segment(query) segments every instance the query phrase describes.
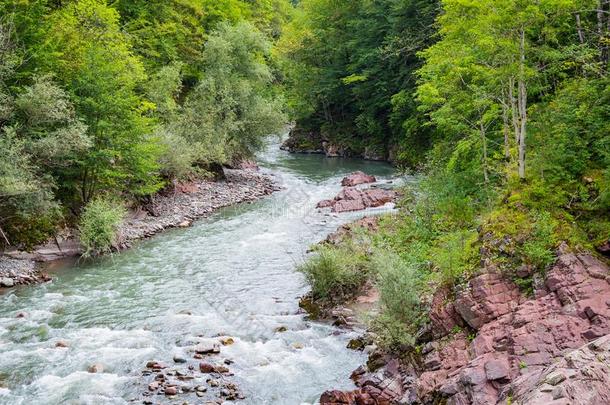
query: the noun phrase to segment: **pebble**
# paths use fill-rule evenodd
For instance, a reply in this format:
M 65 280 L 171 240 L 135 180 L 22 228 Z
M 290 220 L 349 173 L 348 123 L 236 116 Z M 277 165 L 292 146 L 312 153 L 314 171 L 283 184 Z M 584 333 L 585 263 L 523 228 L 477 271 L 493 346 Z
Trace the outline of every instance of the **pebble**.
M 215 371 L 216 369 L 213 365 L 209 363 L 201 362 L 199 365 L 199 370 L 203 373 L 211 373 Z
M 14 280 L 12 278 L 6 277 L 2 277 L 4 278 L 0 278 L 0 286 L 7 287 L 13 287 L 15 284 Z
M 104 369 L 103 365 L 99 363 L 96 363 L 88 367 L 88 372 L 91 373 L 101 373 L 105 370 Z
M 170 386 L 165 388 L 165 395 L 176 395 L 178 391 L 176 387 Z
M 229 371 L 230 370 L 226 367 L 221 365 L 215 367 L 215 371 L 218 373 L 228 373 Z
M 226 337 L 228 338 L 224 338 L 220 339 L 220 341 L 222 344 L 222 345 L 226 346 L 234 344 L 234 339 L 230 337 Z
M 173 361 L 176 363 L 186 363 L 187 361 L 185 357 L 179 355 L 175 355 L 173 358 Z
M 217 344 L 209 343 L 201 343 L 197 345 L 196 344 L 195 351 L 197 354 L 215 354 L 220 353 L 220 349 L 218 345 Z

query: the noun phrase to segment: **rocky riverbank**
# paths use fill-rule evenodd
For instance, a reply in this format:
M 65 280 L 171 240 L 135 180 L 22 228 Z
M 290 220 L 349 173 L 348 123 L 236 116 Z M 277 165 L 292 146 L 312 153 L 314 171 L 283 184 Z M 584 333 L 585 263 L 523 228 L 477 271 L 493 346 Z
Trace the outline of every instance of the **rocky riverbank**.
M 196 220 L 207 216 L 221 208 L 239 203 L 253 201 L 280 190 L 270 175 L 258 173 L 251 164 L 247 170 L 225 169 L 225 179 L 220 181 L 202 180 L 178 184 L 174 190 L 161 193 L 155 196 L 149 204 L 131 210 L 120 231 L 119 243 L 114 247 L 116 251 L 128 248 L 136 241 L 150 237 L 167 229 L 179 227 L 188 227 Z M 79 256 L 82 252 L 75 230 L 67 230 L 54 239 L 28 252 L 16 250 L 7 250 L 0 258 L 0 287 L 13 287 L 17 285 L 48 281 L 50 277 L 41 271 L 41 263 L 48 262 L 68 257 Z
M 588 253 L 571 252 L 562 246 L 555 263 L 546 273 L 546 277 L 535 280 L 533 296 L 527 296 L 510 280 L 492 269 L 484 269 L 464 286 L 453 292 L 441 288 L 433 295 L 429 311 L 429 323 L 418 335 L 417 350 L 391 354 L 380 351 L 373 352 L 368 363 L 354 372 L 351 377 L 359 388 L 350 392 L 328 390 L 321 397 L 321 404 L 367 405 L 384 404 L 547 404 L 589 404 L 608 403 L 610 398 L 608 344 L 610 337 L 610 269 L 606 263 Z
M 366 160 L 384 161 L 393 162 L 396 157 L 396 147 L 383 148 L 368 146 L 361 149 L 357 149 L 332 141 L 328 135 L 314 131 L 308 131 L 299 127 L 295 127 L 291 129 L 288 137 L 281 146 L 281 149 L 293 153 L 318 154 L 323 154 L 328 157 L 351 157 L 362 158 Z

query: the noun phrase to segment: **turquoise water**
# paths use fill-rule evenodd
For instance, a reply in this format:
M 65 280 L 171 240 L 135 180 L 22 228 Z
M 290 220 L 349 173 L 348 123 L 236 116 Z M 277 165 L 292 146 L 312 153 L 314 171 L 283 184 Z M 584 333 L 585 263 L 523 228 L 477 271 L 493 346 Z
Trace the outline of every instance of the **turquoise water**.
M 225 209 L 187 229 L 173 230 L 138 244 L 131 250 L 90 262 L 56 266 L 53 283 L 16 289 L 0 296 L 0 404 L 113 404 L 142 403 L 143 386 L 141 372 L 148 360 L 160 360 L 171 364 L 174 354 L 186 354 L 185 344 L 198 336 L 230 335 L 236 343 L 222 348 L 222 355 L 236 361 L 230 367 L 236 382 L 246 397 L 244 404 L 293 404 L 314 403 L 327 388 L 350 388 L 349 373 L 364 361 L 363 355 L 344 348 L 354 333 L 342 332 L 327 324 L 308 321 L 298 310 L 298 298 L 309 290 L 302 276 L 294 267 L 304 259 L 308 246 L 322 239 L 339 225 L 364 214 L 331 215 L 315 209 L 316 201 L 332 197 L 339 191 L 341 178 L 350 171 L 361 170 L 384 179 L 392 176 L 392 168 L 383 163 L 344 159 L 328 159 L 319 155 L 289 155 L 272 142 L 259 160 L 264 171 L 273 175 L 284 189 L 262 200 Z M 95 363 L 103 365 L 103 373 L 88 373 L 86 368 Z M 173 402 L 156 396 L 154 402 L 183 403 L 178 396 Z M 68 343 L 68 348 L 55 348 L 58 340 Z M 26 318 L 15 318 L 18 312 L 26 312 Z M 283 333 L 274 331 L 282 326 L 288 330 Z

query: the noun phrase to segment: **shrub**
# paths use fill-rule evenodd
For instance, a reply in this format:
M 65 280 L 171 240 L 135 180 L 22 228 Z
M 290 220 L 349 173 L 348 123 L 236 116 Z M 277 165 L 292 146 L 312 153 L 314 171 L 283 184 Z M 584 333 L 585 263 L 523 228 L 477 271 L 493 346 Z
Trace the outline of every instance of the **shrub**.
M 430 257 L 437 271 L 436 277 L 441 284 L 451 287 L 463 281 L 467 280 L 478 264 L 480 255 L 476 248 L 476 244 L 478 237 L 478 233 L 474 231 L 454 231 L 440 236 L 435 242 L 435 246 L 431 250 Z
M 351 241 L 339 247 L 329 246 L 321 246 L 313 256 L 298 268 L 306 277 L 312 288 L 313 299 L 332 302 L 342 300 L 355 294 L 367 279 L 369 274 L 368 258 L 365 251 Z
M 85 257 L 109 252 L 118 240 L 118 232 L 126 213 L 125 209 L 121 204 L 111 200 L 99 198 L 90 202 L 85 209 L 80 218 L 79 226 L 80 240 L 84 250 L 83 256 Z
M 554 249 L 558 242 L 555 237 L 555 230 L 557 226 L 557 222 L 552 218 L 548 212 L 542 212 L 535 215 L 536 220 L 531 233 L 528 239 L 523 245 L 522 250 L 522 254 L 524 262 L 539 270 L 543 270 L 553 262 L 555 258 Z
M 382 313 L 375 323 L 375 327 L 384 342 L 391 345 L 404 344 L 413 344 L 415 331 L 425 322 L 425 306 L 422 302 L 422 297 L 426 286 L 425 279 L 427 272 L 423 265 L 415 260 L 405 259 L 390 251 L 378 251 L 373 254 L 372 269 L 378 276 L 378 286 L 380 293 L 380 299 L 382 307 Z

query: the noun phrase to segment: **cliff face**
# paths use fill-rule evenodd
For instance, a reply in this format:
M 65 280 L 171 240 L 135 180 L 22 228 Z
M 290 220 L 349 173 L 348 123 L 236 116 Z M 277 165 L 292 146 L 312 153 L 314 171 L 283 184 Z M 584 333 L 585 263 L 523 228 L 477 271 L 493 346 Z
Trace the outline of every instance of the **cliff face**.
M 587 404 L 610 403 L 609 367 L 610 325 L 610 270 L 606 264 L 586 253 L 578 254 L 562 251 L 554 265 L 536 285 L 533 298 L 524 296 L 513 282 L 494 272 L 486 272 L 475 277 L 467 285 L 450 296 L 446 290 L 438 290 L 432 301 L 429 326 L 420 336 L 422 349 L 419 361 L 398 361 L 386 359 L 386 366 L 373 373 L 358 369 L 352 377 L 360 389 L 349 393 L 333 391 L 326 392 L 321 399 L 322 404 L 357 404 L 426 403 L 473 404 L 520 403 Z M 585 390 L 595 391 L 583 396 Z

